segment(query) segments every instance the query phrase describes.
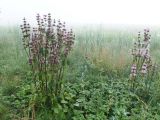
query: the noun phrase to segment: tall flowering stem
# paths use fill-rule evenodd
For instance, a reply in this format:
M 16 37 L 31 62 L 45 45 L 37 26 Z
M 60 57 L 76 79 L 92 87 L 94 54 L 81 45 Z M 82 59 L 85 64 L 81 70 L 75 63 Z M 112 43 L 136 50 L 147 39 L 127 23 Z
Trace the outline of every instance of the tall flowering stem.
M 153 76 L 155 70 L 154 67 L 155 69 L 155 64 L 153 64 L 150 53 L 150 43 L 151 35 L 148 33 L 150 32 L 149 29 L 144 29 L 144 33 L 143 37 L 141 37 L 141 33 L 139 31 L 137 40 L 134 44 L 134 48 L 133 46 L 132 53 L 133 59 L 131 69 L 130 79 L 132 82 L 132 84 L 133 90 L 135 86 L 134 85 L 136 81 L 137 83 L 136 79 L 141 78 L 141 79 L 145 79 L 145 83 L 146 87 Z
M 61 90 L 63 73 L 67 57 L 71 50 L 74 43 L 75 36 L 72 30 L 67 30 L 66 27 L 65 22 L 62 23 L 59 19 L 57 22 L 54 18 L 53 20 L 50 13 L 48 15 L 40 16 L 38 13 L 36 17 L 37 25 L 36 27 L 31 27 L 29 23 L 28 24 L 25 18 L 23 20 L 23 25 L 21 25 L 21 28 L 23 36 L 22 38 L 24 49 L 26 50 L 28 57 L 28 62 L 32 69 L 33 77 L 35 85 L 37 91 L 40 91 L 47 94 L 49 92 L 55 95 L 58 95 Z

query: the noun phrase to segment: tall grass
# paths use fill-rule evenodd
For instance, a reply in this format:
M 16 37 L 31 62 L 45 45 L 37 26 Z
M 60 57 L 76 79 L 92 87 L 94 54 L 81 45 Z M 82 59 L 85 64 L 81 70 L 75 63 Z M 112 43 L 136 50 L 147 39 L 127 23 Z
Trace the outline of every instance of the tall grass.
M 13 79 L 17 75 L 23 73 L 27 68 L 25 57 L 26 57 L 23 50 L 20 40 L 21 38 L 19 32 L 19 30 L 17 26 L 12 26 L 14 27 L 1 27 L 0 30 L 0 52 L 1 50 L 0 57 L 0 75 L 2 79 L 5 79 L 7 77 L 11 77 Z
M 76 32 L 76 42 L 74 52 L 74 54 L 80 54 L 85 57 L 89 59 L 91 63 L 95 64 L 98 68 L 106 70 L 108 69 L 113 70 L 125 70 L 128 65 L 130 64 L 131 60 L 131 50 L 132 46 L 135 41 L 138 30 L 136 30 L 140 27 L 135 28 L 130 27 L 125 29 L 121 29 L 113 27 L 108 27 L 110 28 L 100 26 L 98 27 L 93 26 L 89 27 L 85 27 L 77 28 L 75 32 Z M 153 29 L 151 35 L 152 33 L 151 40 L 152 38 L 151 49 L 151 54 L 153 55 L 153 59 L 158 62 L 160 62 L 160 58 L 159 60 L 160 55 L 158 55 L 158 51 L 160 47 L 159 37 L 160 39 L 159 33 L 157 29 Z

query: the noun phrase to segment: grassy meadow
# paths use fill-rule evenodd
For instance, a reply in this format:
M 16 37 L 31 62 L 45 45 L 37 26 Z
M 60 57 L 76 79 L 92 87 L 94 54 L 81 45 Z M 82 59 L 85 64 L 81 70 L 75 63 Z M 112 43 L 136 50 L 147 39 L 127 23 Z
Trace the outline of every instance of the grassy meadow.
M 64 73 L 63 96 L 71 96 L 63 99 L 57 106 L 56 104 L 57 109 L 53 109 L 53 113 L 46 108 L 41 108 L 32 112 L 32 104 L 40 104 L 41 97 L 37 100 L 33 100 L 32 90 L 33 88 L 30 67 L 28 64 L 27 56 L 23 48 L 21 37 L 21 32 L 19 26 L 3 27 L 1 25 L 0 30 L 0 102 L 0 120 L 73 120 L 160 120 L 160 71 L 159 73 L 160 56 L 159 52 L 160 48 L 160 28 L 151 27 L 150 30 L 151 37 L 150 46 L 150 50 L 152 59 L 157 65 L 155 74 L 152 80 L 148 79 L 150 88 L 148 92 L 141 84 L 141 80 L 139 78 L 134 91 L 131 90 L 131 81 L 129 77 L 131 71 L 132 59 L 131 50 L 134 45 L 134 41 L 137 40 L 137 35 L 140 30 L 143 34 L 143 27 L 132 27 L 122 26 L 118 27 L 96 26 L 76 26 L 72 28 L 76 36 L 73 49 L 68 57 Z M 30 116 L 34 112 L 36 118 Z

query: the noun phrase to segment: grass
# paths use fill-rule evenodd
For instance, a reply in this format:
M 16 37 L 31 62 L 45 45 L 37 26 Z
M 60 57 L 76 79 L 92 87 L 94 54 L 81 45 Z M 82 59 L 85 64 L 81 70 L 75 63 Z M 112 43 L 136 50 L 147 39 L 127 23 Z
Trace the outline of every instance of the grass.
M 12 77 L 12 75 L 15 76 L 22 73 L 26 68 L 27 70 L 25 55 L 23 49 L 23 48 L 20 41 L 21 37 L 20 38 L 19 29 L 18 31 L 17 27 L 13 27 L 9 28 L 1 28 L 0 31 L 0 48 L 1 52 L 0 57 L 0 64 L 1 68 L 0 73 L 2 78 L 3 75 L 4 79 L 6 77 Z
M 123 28 L 95 26 L 73 27 L 76 35 L 76 39 L 74 48 L 69 57 L 67 69 L 64 79 L 67 81 L 65 85 L 66 91 L 76 97 L 73 100 L 66 103 L 65 107 L 70 113 L 66 119 L 81 120 L 94 120 L 92 119 L 103 120 L 107 119 L 112 120 L 129 120 L 142 120 L 147 119 L 152 120 L 160 120 L 159 102 L 160 98 L 159 92 L 160 90 L 159 86 L 160 84 L 159 71 L 158 73 L 153 81 L 149 95 L 149 98 L 145 98 L 141 95 L 145 95 L 145 91 L 140 87 L 136 90 L 141 92 L 136 94 L 130 92 L 130 83 L 129 78 L 131 62 L 132 62 L 131 49 L 133 45 L 134 39 L 136 39 L 138 30 L 143 31 L 141 28 Z M 26 104 L 28 105 L 29 93 L 31 89 L 28 85 L 30 84 L 29 69 L 26 56 L 22 46 L 20 31 L 16 25 L 15 27 L 1 27 L 0 30 L 0 83 L 0 119 L 22 119 L 27 117 L 27 113 L 23 112 L 27 109 Z M 159 65 L 160 61 L 160 57 L 159 53 L 160 45 L 159 39 L 160 39 L 159 31 L 156 27 L 151 30 L 151 54 L 154 61 Z M 39 111 L 36 119 L 44 119 L 51 120 L 51 114 L 47 113 L 46 118 L 42 118 L 41 114 L 45 116 L 45 111 Z

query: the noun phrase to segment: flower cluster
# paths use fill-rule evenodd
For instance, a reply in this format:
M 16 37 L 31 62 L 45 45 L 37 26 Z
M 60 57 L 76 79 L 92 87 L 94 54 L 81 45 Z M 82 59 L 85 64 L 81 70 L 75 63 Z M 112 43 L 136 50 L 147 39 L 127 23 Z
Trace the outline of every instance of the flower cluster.
M 141 38 L 142 40 L 141 35 L 140 31 L 138 34 L 138 39 L 134 44 L 134 48 L 132 50 L 133 61 L 131 69 L 131 75 L 130 73 L 131 79 L 135 79 L 135 78 L 137 75 L 138 74 L 146 75 L 150 69 L 152 65 L 152 63 L 150 53 L 150 42 L 151 34 L 150 36 L 149 31 L 148 29 L 144 29 L 144 36 L 142 41 Z
M 131 68 L 131 77 L 136 77 L 137 67 L 136 69 L 136 64 L 133 64 Z
M 132 55 L 136 57 L 143 57 L 149 59 L 150 58 L 149 49 L 150 39 L 151 35 L 149 34 L 149 30 L 145 29 L 144 32 L 144 39 L 141 43 L 141 39 L 140 32 L 138 34 L 138 41 L 134 43 L 134 49 L 132 49 Z
M 141 72 L 142 74 L 146 74 L 147 72 L 147 64 L 145 63 L 143 63 Z
M 23 44 L 25 48 L 28 48 L 29 58 L 29 63 L 31 64 L 38 59 L 39 60 L 38 62 L 44 63 L 46 62 L 52 64 L 59 64 L 62 56 L 66 58 L 68 54 L 71 50 L 75 38 L 73 33 L 72 30 L 68 31 L 67 31 L 65 27 L 65 23 L 61 23 L 61 21 L 59 20 L 56 25 L 56 21 L 51 19 L 51 14 L 45 15 L 44 15 L 42 19 L 41 17 L 38 13 L 36 17 L 37 19 L 38 27 L 34 27 L 31 31 L 30 25 L 26 22 L 25 17 L 23 23 L 25 24 L 21 25 L 21 29 L 23 34 Z
M 23 46 L 26 48 L 29 47 L 29 39 L 27 38 L 30 38 L 30 31 L 31 33 L 30 28 L 30 24 L 27 23 L 25 17 L 23 20 L 23 25 L 21 25 L 21 29 L 23 34 L 23 39 L 22 37 L 23 42 Z
M 59 75 L 63 73 L 62 71 L 61 71 L 64 66 L 65 61 L 68 55 L 71 50 L 74 43 L 75 36 L 73 33 L 72 29 L 67 31 L 66 27 L 65 22 L 61 22 L 60 20 L 56 21 L 54 18 L 53 20 L 50 13 L 47 15 L 45 15 L 41 17 L 38 13 L 36 17 L 37 25 L 37 26 L 32 28 L 31 29 L 30 24 L 27 23 L 25 17 L 23 20 L 23 25 L 21 25 L 21 28 L 23 36 L 22 38 L 24 47 L 28 55 L 29 63 L 32 67 L 33 73 L 37 73 L 38 72 L 40 76 L 39 77 L 41 80 L 42 85 L 40 86 L 48 86 L 48 81 L 44 85 L 44 81 L 46 81 L 50 78 L 60 80 L 62 75 Z M 56 75 L 59 78 L 55 78 Z

